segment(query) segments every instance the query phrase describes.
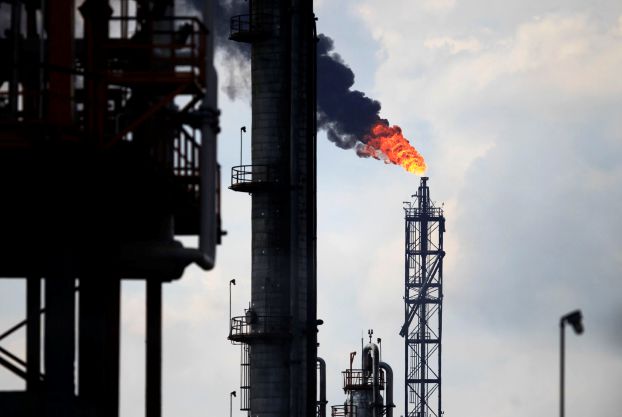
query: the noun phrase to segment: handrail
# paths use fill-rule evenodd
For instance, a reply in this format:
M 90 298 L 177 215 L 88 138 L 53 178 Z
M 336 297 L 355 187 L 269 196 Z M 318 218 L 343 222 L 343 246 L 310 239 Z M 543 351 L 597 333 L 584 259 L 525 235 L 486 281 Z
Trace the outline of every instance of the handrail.
M 165 16 L 159 17 L 150 21 L 150 22 L 154 23 L 163 22 L 192 22 L 200 31 L 205 33 L 209 33 L 208 29 L 202 21 L 197 16 L 181 15 L 177 15 L 175 16 Z M 109 18 L 109 22 L 120 21 L 126 21 L 128 22 L 133 21 L 137 23 L 142 23 L 140 19 L 135 16 L 112 16 Z
M 343 378 L 343 390 L 354 388 L 362 388 L 367 387 L 371 388 L 373 383 L 372 379 L 373 374 L 362 369 L 348 369 L 342 372 Z M 380 371 L 379 376 L 379 388 L 384 389 L 385 382 L 384 379 L 384 373 Z
M 244 316 L 231 317 L 230 333 L 229 338 L 234 339 L 259 336 L 285 336 L 291 333 L 290 316 L 271 316 L 265 315 L 261 316 L 255 315 L 251 313 Z
M 411 216 L 427 214 L 433 217 L 439 217 L 443 215 L 443 209 L 438 207 L 419 208 L 417 207 L 404 207 L 404 209 L 406 216 Z
M 353 404 L 347 404 L 343 405 L 331 406 L 331 417 L 340 417 L 344 416 L 351 417 L 357 417 L 357 406 Z
M 135 38 L 111 37 L 104 48 L 111 50 L 146 51 L 150 60 L 162 62 L 162 69 L 158 71 L 158 66 L 151 65 L 147 68 L 119 68 L 124 72 L 129 74 L 138 72 L 159 73 L 172 73 L 180 75 L 193 74 L 200 83 L 204 80 L 204 68 L 206 52 L 206 42 L 208 30 L 198 17 L 186 16 L 163 17 L 145 22 L 149 26 L 145 28 L 145 23 L 134 17 L 115 16 L 110 18 L 110 23 L 132 21 L 136 23 L 136 29 L 135 34 L 140 33 L 149 34 L 144 39 L 139 37 Z M 178 22 L 183 23 L 169 28 L 160 28 L 155 25 L 165 22 Z M 121 74 L 114 73 L 110 74 L 116 77 Z M 115 72 L 114 66 L 110 68 Z
M 241 165 L 232 167 L 231 174 L 231 186 L 233 187 L 240 184 L 259 183 L 268 183 L 274 181 L 271 168 L 269 165 L 261 165 L 257 164 L 255 165 Z

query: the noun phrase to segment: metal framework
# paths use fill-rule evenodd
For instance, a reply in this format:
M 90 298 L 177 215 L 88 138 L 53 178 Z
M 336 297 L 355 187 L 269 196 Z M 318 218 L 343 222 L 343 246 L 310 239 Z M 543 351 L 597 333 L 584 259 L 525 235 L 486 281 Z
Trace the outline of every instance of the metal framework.
M 215 265 L 216 244 L 220 242 L 219 179 L 216 146 L 218 122 L 216 71 L 213 66 L 215 1 L 206 1 L 196 16 L 176 16 L 175 0 L 56 0 L 50 1 L 0 0 L 0 20 L 6 28 L 0 35 L 0 197 L 0 278 L 26 280 L 26 319 L 0 334 L 0 365 L 26 381 L 26 390 L 0 390 L 0 415 L 19 417 L 64 416 L 115 417 L 119 415 L 121 291 L 121 279 L 145 280 L 145 417 L 161 417 L 162 284 L 179 278 L 191 262 L 207 270 Z M 20 357 L 1 346 L 6 337 L 25 332 L 26 357 Z M 198 245 L 184 247 L 178 235 L 198 235 Z
M 445 221 L 442 208 L 436 207 L 430 199 L 427 177 L 422 177 L 414 202 L 406 202 L 404 207 L 405 215 L 405 318 L 400 334 L 405 340 L 405 417 L 440 417 L 442 413 L 441 404 L 441 345 L 442 323 L 442 274 L 443 270 L 442 263 L 445 253 L 443 249 L 443 234 L 445 230 Z

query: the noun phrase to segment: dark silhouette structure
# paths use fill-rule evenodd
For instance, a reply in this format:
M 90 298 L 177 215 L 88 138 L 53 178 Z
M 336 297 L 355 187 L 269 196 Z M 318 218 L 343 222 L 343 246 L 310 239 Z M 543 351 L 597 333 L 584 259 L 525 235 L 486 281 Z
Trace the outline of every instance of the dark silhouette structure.
M 316 188 L 315 184 L 316 126 L 316 43 L 315 22 L 312 0 L 252 0 L 248 13 L 231 18 L 231 40 L 251 44 L 252 86 L 252 164 L 233 167 L 231 189 L 252 194 L 252 290 L 250 306 L 244 315 L 232 318 L 229 339 L 242 345 L 241 409 L 253 416 L 274 417 L 315 416 L 318 406 L 316 398 L 317 347 L 316 290 Z
M 160 417 L 162 283 L 177 279 L 191 262 L 209 270 L 215 263 L 215 248 L 221 237 L 219 218 L 219 176 L 216 155 L 216 135 L 219 131 L 216 98 L 216 76 L 213 66 L 213 40 L 210 34 L 213 1 L 205 2 L 204 18 L 176 15 L 174 0 L 77 0 L 17 0 L 0 2 L 1 23 L 9 25 L 0 36 L 0 156 L 0 277 L 27 280 L 27 319 L 1 335 L 0 340 L 25 326 L 26 332 L 26 360 L 0 348 L 0 364 L 27 381 L 25 391 L 0 393 L 0 414 L 10 416 L 118 416 L 119 380 L 119 308 L 121 279 L 140 279 L 146 281 L 146 416 Z M 199 235 L 199 246 L 189 249 L 176 240 L 177 235 Z
M 441 354 L 443 282 L 443 260 L 445 253 L 443 249 L 443 234 L 445 230 L 445 221 L 442 208 L 436 207 L 431 200 L 426 177 L 422 177 L 414 202 L 406 202 L 404 207 L 405 215 L 405 318 L 400 334 L 405 340 L 405 417 L 441 417 Z
M 378 345 L 371 342 L 371 330 L 370 333 L 370 341 L 362 348 L 361 357 L 361 367 L 358 369 L 352 368 L 356 352 L 350 352 L 350 367 L 342 372 L 343 380 L 343 388 L 346 398 L 343 405 L 331 406 L 331 417 L 380 417 L 384 416 L 393 417 L 393 410 L 395 406 L 393 402 L 393 371 L 389 364 L 382 361 Z

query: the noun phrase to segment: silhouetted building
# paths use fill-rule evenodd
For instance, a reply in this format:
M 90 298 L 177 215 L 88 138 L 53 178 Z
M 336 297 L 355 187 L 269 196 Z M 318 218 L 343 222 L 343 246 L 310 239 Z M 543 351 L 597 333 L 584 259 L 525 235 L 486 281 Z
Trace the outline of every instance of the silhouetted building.
M 146 403 L 147 417 L 160 416 L 161 358 L 161 284 L 181 277 L 185 267 L 193 262 L 208 270 L 215 264 L 215 248 L 220 239 L 219 204 L 219 176 L 216 155 L 216 135 L 219 129 L 216 96 L 216 75 L 213 66 L 212 1 L 205 1 L 205 18 L 176 16 L 174 0 L 118 0 L 115 13 L 107 0 L 85 0 L 75 5 L 73 0 L 16 0 L 0 3 L 0 21 L 8 26 L 0 38 L 0 192 L 0 276 L 27 279 L 27 318 L 15 330 L 25 325 L 27 334 L 26 360 L 0 349 L 0 364 L 28 382 L 25 392 L 0 392 L 0 414 L 15 416 L 118 416 L 119 378 L 119 304 L 121 279 L 144 279 L 147 287 Z M 179 235 L 199 235 L 198 247 L 185 247 L 175 238 Z M 42 305 L 45 309 L 44 327 L 40 321 Z M 41 368 L 40 351 L 46 365 Z

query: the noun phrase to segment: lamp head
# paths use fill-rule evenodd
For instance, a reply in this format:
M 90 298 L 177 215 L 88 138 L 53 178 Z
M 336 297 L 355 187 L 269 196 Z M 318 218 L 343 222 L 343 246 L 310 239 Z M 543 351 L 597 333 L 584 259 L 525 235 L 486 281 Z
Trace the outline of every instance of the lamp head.
M 231 279 L 230 282 L 231 284 L 236 285 L 236 280 L 235 279 Z
M 242 132 L 246 132 L 246 126 L 242 126 L 241 129 Z
M 580 310 L 577 310 L 569 313 L 562 317 L 562 323 L 565 322 L 569 323 L 577 334 L 583 334 L 584 328 L 582 321 L 582 314 Z
M 236 391 L 232 391 L 230 394 L 231 396 L 236 397 Z

